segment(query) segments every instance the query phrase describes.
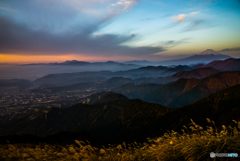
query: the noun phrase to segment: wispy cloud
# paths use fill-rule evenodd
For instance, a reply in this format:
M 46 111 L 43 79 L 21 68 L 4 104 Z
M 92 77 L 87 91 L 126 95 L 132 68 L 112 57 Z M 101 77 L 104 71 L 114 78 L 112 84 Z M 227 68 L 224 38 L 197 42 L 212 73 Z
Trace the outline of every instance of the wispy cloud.
M 139 2 L 137 1 L 139 0 L 119 0 L 118 2 L 111 4 L 111 6 L 116 7 L 119 9 L 119 8 L 124 12 L 128 11 L 130 9 Z
M 139 19 L 139 21 L 151 21 L 163 18 L 169 17 L 173 14 L 163 14 L 165 15 L 154 17 L 147 17 Z
M 209 21 L 208 21 L 204 19 L 196 19 L 198 20 L 194 20 L 190 22 L 187 26 L 183 28 L 181 32 L 187 32 L 197 30 L 205 29 L 210 28 L 215 26 L 214 24 Z
M 191 31 L 197 29 L 200 24 L 204 21 L 203 19 L 199 19 L 199 18 L 198 14 L 199 16 L 200 11 L 194 11 L 196 12 L 191 12 L 187 14 L 182 14 L 176 15 L 171 17 L 171 19 L 173 22 L 169 24 L 164 27 L 161 28 L 161 30 L 171 29 L 172 28 L 184 23 L 188 25 L 180 32 L 182 32 Z
M 94 36 L 104 36 L 104 34 L 100 33 L 93 33 Z
M 215 26 L 212 22 L 204 18 L 200 18 L 200 11 L 196 11 L 186 14 L 180 14 L 176 16 L 171 17 L 172 20 L 176 22 L 173 23 L 168 25 L 165 29 L 168 29 L 179 25 L 184 23 L 185 25 L 182 30 L 179 31 L 182 32 L 187 32 L 197 30 L 205 29 L 210 28 Z
M 236 47 L 238 48 L 226 48 L 219 51 L 219 52 L 223 52 L 236 51 L 240 51 L 240 47 Z
M 177 40 L 173 40 L 165 41 L 159 44 L 161 44 L 161 46 L 163 46 L 165 48 L 171 48 L 182 44 L 189 43 L 189 40 L 192 38 L 183 38 L 185 39 Z
M 12 12 L 16 12 L 16 10 L 10 8 L 4 7 L 0 5 L 0 10 L 3 10 Z

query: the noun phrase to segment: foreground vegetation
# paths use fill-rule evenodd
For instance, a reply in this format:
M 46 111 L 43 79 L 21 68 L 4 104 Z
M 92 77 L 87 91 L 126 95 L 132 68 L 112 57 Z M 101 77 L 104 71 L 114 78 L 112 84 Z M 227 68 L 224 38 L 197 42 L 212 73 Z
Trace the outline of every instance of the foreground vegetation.
M 126 145 L 125 143 L 117 145 L 110 145 L 106 147 L 99 148 L 93 147 L 88 143 L 75 140 L 76 144 L 64 146 L 57 145 L 43 144 L 34 145 L 30 144 L 12 144 L 0 145 L 0 160 L 38 160 L 61 160 L 65 161 L 72 160 L 111 160 L 148 160 L 152 161 L 157 160 L 167 161 L 178 160 L 187 160 L 191 161 L 196 160 L 236 160 L 236 158 L 210 158 L 210 152 L 219 153 L 236 153 L 240 154 L 240 122 L 232 121 L 237 125 L 233 127 L 222 125 L 222 130 L 217 129 L 214 122 L 207 118 L 207 120 L 212 126 L 207 126 L 205 130 L 191 120 L 191 123 L 188 129 L 185 125 L 181 134 L 174 131 L 166 133 L 161 137 L 152 139 L 148 139 L 147 143 L 134 143 Z

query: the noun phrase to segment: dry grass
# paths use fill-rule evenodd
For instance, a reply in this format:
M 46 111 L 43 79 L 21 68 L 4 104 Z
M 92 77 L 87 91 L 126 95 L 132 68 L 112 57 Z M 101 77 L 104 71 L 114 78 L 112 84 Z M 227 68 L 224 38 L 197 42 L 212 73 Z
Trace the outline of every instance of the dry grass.
M 116 161 L 144 161 L 142 160 L 150 161 L 159 160 L 164 161 L 185 160 L 189 161 L 204 160 L 236 160 L 236 158 L 210 158 L 210 152 L 221 153 L 236 153 L 240 154 L 240 123 L 233 120 L 237 125 L 233 127 L 227 127 L 223 125 L 221 131 L 218 131 L 213 121 L 206 119 L 212 126 L 208 126 L 206 130 L 192 122 L 188 129 L 185 125 L 182 134 L 172 131 L 164 134 L 162 137 L 151 139 L 146 143 L 134 143 L 126 145 L 125 143 L 116 146 L 110 145 L 107 147 L 103 147 L 100 149 L 93 147 L 88 143 L 75 140 L 76 144 L 66 146 L 42 144 L 38 145 L 22 144 L 14 144 L 0 145 L 0 160 L 14 161 L 21 160 L 31 160 L 35 161 L 50 160 L 60 160 L 65 161 L 74 160 L 89 161 L 93 160 Z

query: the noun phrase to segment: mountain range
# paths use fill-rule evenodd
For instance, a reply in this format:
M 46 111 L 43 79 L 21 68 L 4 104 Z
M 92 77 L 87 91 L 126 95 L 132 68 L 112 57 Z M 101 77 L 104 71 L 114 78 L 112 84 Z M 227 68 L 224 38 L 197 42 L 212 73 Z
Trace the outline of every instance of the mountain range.
M 203 78 L 221 71 L 236 71 L 240 70 L 240 59 L 229 58 L 225 60 L 219 61 L 214 61 L 207 64 L 206 65 L 202 64 L 198 64 L 191 66 L 183 66 L 181 65 L 173 67 L 159 66 L 156 67 L 152 66 L 142 67 L 135 69 L 123 71 L 113 72 L 109 71 L 91 72 L 83 72 L 69 73 L 53 74 L 47 75 L 32 82 L 25 80 L 21 79 L 3 80 L 0 81 L 0 85 L 9 86 L 19 86 L 18 81 L 23 81 L 28 82 L 29 86 L 28 87 L 32 86 L 34 84 L 40 86 L 48 87 L 55 86 L 65 86 L 83 83 L 82 85 L 93 84 L 104 82 L 113 77 L 123 77 L 132 79 L 130 83 L 139 84 L 146 83 L 165 84 L 170 82 L 175 81 L 181 78 L 199 78 L 197 79 Z M 25 83 L 21 83 L 22 85 Z
M 120 87 L 123 85 L 132 83 L 132 84 L 136 85 L 140 85 L 146 83 L 152 83 L 160 85 L 161 84 L 166 84 L 177 80 L 181 78 L 204 78 L 211 75 L 218 73 L 219 71 L 213 68 L 199 68 L 201 69 L 197 69 L 190 71 L 181 71 L 171 76 L 154 78 L 150 77 L 151 78 L 143 77 L 137 79 L 133 79 L 121 77 L 113 77 L 104 81 L 91 81 L 87 82 L 88 79 L 85 79 L 85 82 L 70 85 L 62 86 L 57 86 L 49 87 L 47 86 L 32 90 L 32 92 L 39 92 L 50 91 L 51 93 L 63 91 L 78 90 L 85 90 L 89 88 L 94 88 L 100 90 L 112 90 L 115 88 Z M 56 78 L 54 76 L 53 79 L 58 81 L 58 80 L 62 81 L 69 78 L 70 77 L 64 77 L 64 75 L 60 75 L 58 74 Z M 47 81 L 51 80 L 51 76 L 50 79 L 48 77 Z M 130 90 L 127 86 L 126 90 Z M 52 83 L 56 83 L 53 81 L 52 79 Z M 56 79 L 58 78 L 63 78 L 61 79 Z
M 151 65 L 155 66 L 164 65 L 170 66 L 171 65 L 186 65 L 202 63 L 206 64 L 212 61 L 219 60 L 224 60 L 229 58 L 233 58 L 230 56 L 221 54 L 211 49 L 208 49 L 198 54 L 193 55 L 185 58 L 180 59 L 176 59 L 164 61 L 158 61 L 156 62 L 144 60 L 138 60 L 126 61 L 122 63 L 118 62 L 111 61 L 103 62 L 93 62 L 79 61 L 75 60 L 67 61 L 59 63 L 55 62 L 56 63 L 45 63 L 29 64 L 25 64 L 28 65 L 59 65 L 78 66 L 94 66 L 98 67 L 103 66 L 115 66 L 128 67 L 147 66 Z
M 181 107 L 189 104 L 207 96 L 208 95 L 222 89 L 233 86 L 239 84 L 240 84 L 240 71 L 236 71 L 238 72 L 223 72 L 216 74 L 210 76 L 202 79 L 192 79 L 194 78 L 187 79 L 183 78 L 171 83 L 165 85 L 141 96 L 138 98 L 148 102 L 158 103 L 167 107 Z M 136 97 L 137 93 L 135 93 Z
M 88 72 L 67 73 L 57 74 L 53 74 L 47 75 L 41 78 L 37 79 L 33 82 L 37 85 L 44 85 L 51 84 L 60 86 L 65 85 L 69 85 L 78 83 L 93 82 L 101 82 L 113 77 L 124 77 L 136 80 L 136 84 L 143 83 L 154 83 L 158 82 L 154 79 L 163 79 L 158 77 L 161 77 L 172 76 L 178 72 L 181 71 L 190 71 L 195 69 L 204 68 L 210 68 L 208 67 L 214 68 L 220 71 L 236 71 L 240 70 L 240 59 L 239 59 L 230 58 L 225 60 L 219 61 L 214 61 L 207 64 L 206 65 L 202 64 L 198 64 L 191 66 L 181 65 L 173 67 L 159 66 L 152 66 L 140 67 L 140 68 L 123 71 L 118 71 L 114 72 L 110 71 Z M 178 77 L 185 78 L 184 76 L 179 76 L 182 74 L 178 73 Z M 196 76 L 191 78 L 201 78 Z M 150 81 L 143 81 L 147 79 Z M 159 81 L 158 84 L 162 84 Z M 190 77 L 185 77 L 188 78 Z
M 127 65 L 137 67 L 137 65 L 128 63 L 128 64 L 111 61 L 103 62 L 91 62 L 93 63 L 84 61 L 70 60 L 72 61 L 67 61 L 59 63 L 55 62 L 56 63 L 41 63 L 27 64 L 24 65 L 28 65 L 80 65 L 78 66 L 85 65 L 93 65 L 97 66 L 108 65 L 112 65 L 127 66 Z
M 132 79 L 136 79 L 144 77 L 152 77 L 156 78 L 162 76 L 169 76 L 179 71 L 187 71 L 191 70 L 191 68 L 187 66 L 177 66 L 172 68 L 161 66 L 153 67 L 155 66 L 148 66 L 146 67 L 142 67 L 135 69 L 130 70 L 113 72 L 109 71 L 89 72 L 66 73 L 57 74 L 53 74 L 47 75 L 41 78 L 35 79 L 34 83 L 38 85 L 45 85 L 50 84 L 62 86 L 63 85 L 69 85 L 77 83 L 94 82 L 100 82 L 105 81 L 113 77 L 126 77 Z

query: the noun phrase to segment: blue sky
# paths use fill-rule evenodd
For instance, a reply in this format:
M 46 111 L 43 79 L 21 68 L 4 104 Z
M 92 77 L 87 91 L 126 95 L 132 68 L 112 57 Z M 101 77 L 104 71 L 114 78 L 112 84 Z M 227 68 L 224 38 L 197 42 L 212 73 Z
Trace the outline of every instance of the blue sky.
M 180 58 L 199 53 L 207 49 L 211 49 L 236 57 L 240 57 L 240 0 L 134 0 L 28 0 L 0 0 L 0 57 L 3 62 L 10 62 L 15 58 L 19 58 L 15 61 L 41 62 L 46 61 L 61 61 L 65 59 L 74 59 L 88 61 L 103 61 L 112 60 L 116 61 L 133 60 L 162 60 Z

